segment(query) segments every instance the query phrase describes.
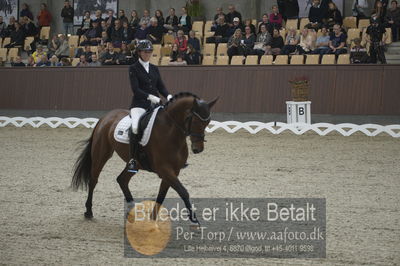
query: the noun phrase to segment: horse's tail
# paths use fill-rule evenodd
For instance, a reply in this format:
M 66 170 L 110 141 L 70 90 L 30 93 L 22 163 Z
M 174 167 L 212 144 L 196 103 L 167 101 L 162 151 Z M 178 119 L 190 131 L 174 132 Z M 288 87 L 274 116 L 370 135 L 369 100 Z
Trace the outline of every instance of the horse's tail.
M 74 190 L 76 190 L 81 187 L 87 189 L 89 181 L 90 181 L 91 177 L 92 160 L 91 151 L 92 149 L 93 133 L 90 138 L 86 140 L 81 142 L 83 144 L 81 145 L 86 145 L 82 152 L 75 163 L 74 168 L 74 172 L 72 180 L 71 185 Z

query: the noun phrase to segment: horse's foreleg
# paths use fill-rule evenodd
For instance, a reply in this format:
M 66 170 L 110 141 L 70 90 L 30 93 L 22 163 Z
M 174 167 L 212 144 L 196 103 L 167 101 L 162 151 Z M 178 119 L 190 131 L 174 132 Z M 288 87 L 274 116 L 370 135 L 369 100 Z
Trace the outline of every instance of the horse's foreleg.
M 155 220 L 158 214 L 160 208 L 165 198 L 170 186 L 168 182 L 166 180 L 162 179 L 159 190 L 159 192 L 157 197 L 155 206 L 154 206 L 151 218 L 154 220 Z

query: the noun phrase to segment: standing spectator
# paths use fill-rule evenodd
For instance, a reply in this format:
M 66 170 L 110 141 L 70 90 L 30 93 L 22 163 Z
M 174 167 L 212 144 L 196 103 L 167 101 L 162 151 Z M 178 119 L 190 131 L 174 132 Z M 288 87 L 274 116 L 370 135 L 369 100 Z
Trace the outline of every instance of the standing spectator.
M 59 45 L 57 50 L 56 50 L 54 54 L 60 59 L 64 57 L 69 57 L 69 45 L 65 35 L 63 34 L 62 33 L 59 37 Z
M 155 13 L 155 17 L 157 20 L 158 21 L 158 25 L 162 26 L 166 23 L 165 22 L 162 11 L 160 10 L 156 10 Z
M 123 42 L 127 43 L 131 43 L 134 38 L 134 32 L 132 28 L 129 25 L 128 21 L 123 21 L 122 30 L 123 38 Z
M 35 64 L 37 65 L 34 66 L 39 67 L 47 67 L 51 65 L 50 61 L 48 59 L 47 55 L 42 55 L 39 62 Z
M 234 18 L 238 17 L 241 22 L 242 20 L 242 15 L 237 11 L 236 10 L 235 6 L 231 4 L 228 8 L 229 12 L 230 13 L 226 14 L 226 21 L 231 28 L 233 26 L 233 22 Z
M 90 61 L 89 66 L 93 67 L 97 67 L 101 66 L 101 63 L 98 61 L 97 56 L 95 53 L 93 55 L 92 53 L 91 59 L 91 63 Z
M 337 24 L 333 26 L 333 32 L 330 37 L 329 45 L 329 49 L 328 53 L 337 55 L 347 53 L 346 42 L 347 37 L 346 36 L 342 31 L 341 26 Z
M 95 17 L 94 21 L 98 21 L 97 22 L 100 26 L 103 20 L 102 15 L 102 14 L 101 10 L 96 10 L 95 13 Z
M 252 20 L 250 19 L 246 19 L 245 21 L 245 25 L 243 26 L 248 27 L 246 26 L 250 27 L 251 31 L 252 34 L 256 35 L 256 29 L 254 25 L 252 24 Z
M 206 40 L 207 43 L 225 43 L 228 41 L 231 34 L 230 33 L 230 29 L 228 25 L 228 24 L 225 23 L 224 18 L 222 15 L 220 18 L 219 16 L 218 24 L 215 30 L 214 35 L 215 36 L 208 37 Z
M 63 19 L 63 23 L 65 34 L 67 35 L 68 33 L 73 34 L 73 24 L 74 10 L 72 6 L 70 4 L 69 0 L 65 1 L 64 2 L 64 6 L 61 12 L 61 16 Z
M 386 40 L 387 36 L 386 35 L 386 31 L 385 27 L 381 24 L 378 17 L 376 16 L 372 16 L 371 19 L 371 23 L 368 27 L 366 31 L 366 37 L 367 41 L 370 45 L 370 49 L 369 51 L 372 63 L 376 64 L 378 60 L 383 64 L 386 64 L 386 60 L 384 52 L 384 47 Z
M 108 43 L 108 47 L 106 52 L 104 54 L 102 58 L 103 62 L 103 65 L 115 65 L 118 58 L 118 53 L 115 52 L 114 47 L 112 43 Z
M 40 28 L 46 26 L 50 26 L 52 20 L 52 16 L 48 10 L 47 9 L 47 5 L 44 3 L 42 3 L 41 6 L 41 10 L 38 16 L 37 15 L 38 23 L 38 24 Z
M 123 31 L 122 27 L 121 22 L 120 20 L 115 20 L 114 25 L 114 27 L 112 27 L 110 37 L 114 47 L 120 48 L 123 40 Z
M 385 23 L 385 18 L 386 10 L 383 5 L 383 2 L 378 0 L 375 3 L 374 9 L 372 11 L 372 15 L 375 15 L 381 24 Z
M 190 44 L 188 44 L 188 47 L 184 57 L 184 59 L 187 63 L 189 65 L 199 65 L 200 63 L 200 55 L 198 51 Z
M 18 22 L 14 22 L 15 30 L 11 32 L 10 36 L 11 38 L 11 40 L 9 44 L 4 47 L 6 48 L 12 48 L 18 46 L 23 46 L 25 38 L 25 34 L 23 30 L 21 28 L 21 24 Z
M 23 3 L 21 7 L 22 7 L 21 11 L 20 12 L 20 17 L 27 17 L 31 20 L 35 19 L 34 18 L 29 6 L 27 3 Z
M 267 32 L 267 28 L 265 25 L 261 25 L 261 29 L 257 37 L 257 39 L 252 52 L 260 57 L 265 54 L 266 48 L 266 47 L 271 41 L 272 37 L 268 31 Z
M 129 21 L 129 24 L 131 28 L 135 31 L 140 27 L 139 25 L 140 19 L 136 10 L 133 10 L 131 13 L 131 17 Z
M 169 16 L 166 19 L 164 26 L 164 28 L 170 31 L 176 31 L 178 26 L 178 18 L 175 14 L 175 10 L 174 8 L 170 8 L 169 12 Z
M 189 43 L 193 47 L 195 51 L 200 51 L 201 49 L 200 45 L 200 41 L 199 39 L 195 37 L 195 33 L 192 29 L 189 33 L 188 44 L 189 47 Z
M 368 7 L 368 0 L 354 0 L 352 6 L 352 15 L 357 17 L 357 19 L 363 19 L 367 17 L 365 13 L 365 12 Z
M 229 57 L 229 64 L 230 64 L 232 57 L 236 55 L 243 55 L 243 50 L 241 49 L 242 33 L 241 29 L 238 28 L 230 38 L 227 44 L 227 49 L 228 47 L 227 53 Z
M 80 44 L 82 46 L 88 45 L 97 46 L 101 40 L 101 34 L 102 30 L 100 26 L 99 28 L 98 22 L 95 20 L 93 20 L 92 23 L 92 27 L 88 29 L 82 37 L 83 39 Z
M 178 46 L 178 50 L 179 48 L 180 53 L 182 53 L 186 52 L 187 46 L 187 41 L 185 36 L 183 30 L 178 30 L 177 35 L 177 39 L 176 37 L 175 42 Z
M 186 7 L 182 7 L 181 12 L 182 10 L 182 13 L 178 20 L 178 29 L 182 30 L 186 35 L 192 28 L 192 25 L 191 18 L 187 13 L 187 9 Z
M 331 2 L 327 5 L 329 6 L 327 14 L 326 23 L 330 29 L 333 28 L 333 25 L 336 24 L 342 25 L 343 23 L 343 19 L 341 13 L 334 2 Z
M 0 38 L 4 38 L 8 33 L 7 32 L 7 26 L 5 22 L 4 23 L 3 18 L 4 17 L 0 16 Z
M 140 24 L 141 26 L 135 33 L 134 39 L 135 38 L 137 40 L 143 40 L 147 38 L 147 32 L 148 34 L 147 28 L 147 24 L 144 22 Z
M 318 54 L 322 56 L 322 55 L 327 53 L 329 50 L 329 45 L 330 37 L 328 33 L 328 30 L 326 26 L 323 26 L 321 29 L 321 35 L 317 38 L 316 43 L 316 50 L 315 48 L 312 52 L 312 54 Z
M 27 66 L 22 62 L 21 56 L 17 56 L 11 64 L 12 67 L 23 67 Z
M 273 5 L 272 8 L 272 12 L 269 17 L 269 22 L 273 28 L 276 28 L 281 29 L 282 27 L 282 23 L 283 19 L 281 14 L 279 12 L 278 7 L 277 5 Z
M 378 1 L 379 3 L 380 1 L 382 8 L 382 16 L 383 18 L 387 16 L 386 15 L 388 7 L 389 0 L 375 0 L 375 7 Z
M 388 10 L 387 15 L 387 21 L 392 31 L 392 38 L 393 42 L 397 42 L 400 25 L 400 8 L 398 7 L 398 3 L 396 0 L 392 0 L 394 1 L 391 1 L 391 8 Z
M 273 56 L 280 54 L 282 47 L 283 49 L 284 43 L 282 36 L 280 34 L 279 29 L 274 29 L 272 39 L 270 43 L 266 48 L 266 50 L 265 54 L 268 55 L 275 55 Z
M 163 35 L 164 29 L 161 25 L 158 24 L 158 21 L 154 16 L 150 21 L 151 24 L 147 29 L 148 34 L 147 37 L 153 44 L 161 44 L 162 39 Z
M 49 62 L 50 60 L 50 66 L 53 67 L 59 67 L 63 65 L 59 62 L 59 61 L 58 57 L 55 55 L 54 55 L 50 58 Z
M 308 17 L 310 22 L 311 26 L 317 30 L 322 24 L 322 21 L 324 16 L 324 12 L 320 5 L 320 0 L 313 0 L 313 2 L 311 8 L 310 8 Z
M 78 67 L 85 67 L 89 66 L 89 64 L 85 56 L 83 55 L 80 56 L 80 60 L 79 63 L 75 66 Z
M 283 17 L 283 19 L 287 20 L 288 19 L 297 19 L 299 16 L 299 7 L 298 0 L 277 0 L 278 8 Z
M 297 30 L 293 28 L 290 28 L 288 33 L 286 37 L 285 44 L 282 49 L 281 54 L 286 55 L 288 55 L 296 52 L 297 48 L 297 44 L 298 45 L 300 40 L 300 36 L 297 34 Z
M 125 14 L 125 12 L 122 8 L 119 12 L 119 16 L 118 18 L 121 22 L 123 25 L 123 22 L 127 21 L 125 22 L 129 23 L 128 19 Z
M 89 30 L 91 27 L 92 21 L 90 16 L 90 12 L 89 11 L 85 11 L 84 14 L 84 16 L 82 20 L 81 26 L 77 31 L 77 35 L 81 36 L 85 34 L 87 30 Z
M 146 8 L 143 12 L 143 16 L 140 20 L 139 24 L 142 25 L 144 23 L 145 23 L 147 27 L 150 23 L 150 19 L 151 19 L 149 10 L 147 9 Z
M 241 44 L 243 51 L 243 55 L 246 56 L 252 54 L 252 53 L 256 39 L 256 36 L 251 32 L 251 28 L 248 26 L 246 26 L 245 29 L 245 33 L 242 40 L 241 39 Z

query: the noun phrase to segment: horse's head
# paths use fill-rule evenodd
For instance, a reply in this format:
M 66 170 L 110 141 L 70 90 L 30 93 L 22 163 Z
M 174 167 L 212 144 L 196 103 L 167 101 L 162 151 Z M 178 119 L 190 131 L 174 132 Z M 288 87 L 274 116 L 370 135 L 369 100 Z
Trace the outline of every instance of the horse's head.
M 190 111 L 190 113 L 187 119 L 189 124 L 188 126 L 191 143 L 191 148 L 194 154 L 201 153 L 204 149 L 205 135 L 205 129 L 211 120 L 210 111 L 213 106 L 217 102 L 218 98 L 215 99 L 209 103 L 203 100 L 195 98 L 193 101 L 193 106 Z

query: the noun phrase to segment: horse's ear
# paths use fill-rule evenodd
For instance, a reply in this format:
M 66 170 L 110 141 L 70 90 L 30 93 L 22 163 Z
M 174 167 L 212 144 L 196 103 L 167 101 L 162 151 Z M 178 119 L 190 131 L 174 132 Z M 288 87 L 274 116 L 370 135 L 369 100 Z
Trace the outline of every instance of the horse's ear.
M 218 100 L 219 98 L 219 96 L 217 97 L 209 103 L 208 104 L 209 108 L 211 109 L 215 104 Z

